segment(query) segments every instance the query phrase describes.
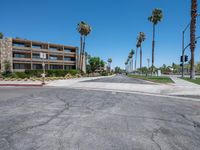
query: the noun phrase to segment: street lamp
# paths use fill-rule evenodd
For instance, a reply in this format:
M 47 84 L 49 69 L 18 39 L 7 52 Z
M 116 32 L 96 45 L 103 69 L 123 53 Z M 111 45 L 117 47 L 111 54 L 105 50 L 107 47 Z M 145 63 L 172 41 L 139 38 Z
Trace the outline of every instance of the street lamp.
M 42 66 L 43 70 L 42 77 L 42 85 L 46 84 L 45 83 L 45 66 L 44 59 L 46 59 L 46 53 L 41 52 L 40 55 L 41 60 L 42 58 Z
M 189 28 L 191 23 L 189 23 L 182 32 L 182 79 L 184 76 L 184 68 L 185 56 L 184 58 L 185 53 L 184 55 L 186 49 L 191 45 L 189 43 L 185 48 L 185 42 L 184 44 L 185 37 L 185 33 L 188 28 Z M 199 18 L 200 14 L 197 14 L 197 18 L 198 16 Z M 197 39 L 200 37 L 195 38 Z

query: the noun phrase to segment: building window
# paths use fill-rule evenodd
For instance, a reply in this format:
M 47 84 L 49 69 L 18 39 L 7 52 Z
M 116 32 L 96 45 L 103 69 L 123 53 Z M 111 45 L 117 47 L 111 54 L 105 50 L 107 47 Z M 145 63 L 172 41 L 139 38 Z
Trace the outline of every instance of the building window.
M 32 45 L 32 48 L 38 49 L 42 49 L 42 46 L 40 45 Z
M 33 64 L 33 70 L 41 70 L 42 68 L 42 64 Z
M 65 48 L 64 51 L 67 52 L 72 52 L 72 50 L 68 49 Z
M 67 61 L 72 61 L 72 59 L 68 57 L 64 57 L 64 60 Z
M 40 59 L 40 55 L 38 54 L 32 54 L 32 58 L 35 59 Z
M 59 49 L 51 47 L 50 46 L 49 50 L 57 51 Z
M 29 64 L 22 64 L 14 63 L 13 65 L 13 69 L 26 69 L 24 70 L 28 69 L 27 70 L 31 69 L 31 65 Z
M 11 45 L 18 47 L 25 47 L 25 44 L 23 43 L 14 43 Z
M 55 57 L 51 56 L 48 58 L 51 60 L 58 60 L 58 57 L 53 56 Z
M 14 53 L 13 56 L 15 58 L 30 58 L 30 55 L 28 54 L 22 54 Z
M 50 65 L 50 69 L 54 69 L 52 70 L 56 69 L 54 70 L 59 70 L 63 69 L 63 66 L 61 65 Z

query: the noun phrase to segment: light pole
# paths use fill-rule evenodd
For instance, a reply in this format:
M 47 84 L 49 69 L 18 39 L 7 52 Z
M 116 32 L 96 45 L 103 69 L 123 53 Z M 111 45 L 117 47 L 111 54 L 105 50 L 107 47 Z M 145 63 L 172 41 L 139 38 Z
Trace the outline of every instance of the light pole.
M 184 39 L 186 38 L 184 38 L 186 30 L 189 28 L 190 24 L 190 22 L 182 32 L 182 79 L 184 76 L 184 60 L 185 62 L 184 54 L 185 48 Z
M 45 83 L 45 66 L 44 59 L 46 59 L 46 53 L 42 53 L 41 51 L 40 56 L 41 59 L 42 57 L 42 67 L 43 71 L 42 76 L 42 85 L 46 84 Z
M 147 58 L 148 68 L 149 69 L 150 60 L 151 59 Z

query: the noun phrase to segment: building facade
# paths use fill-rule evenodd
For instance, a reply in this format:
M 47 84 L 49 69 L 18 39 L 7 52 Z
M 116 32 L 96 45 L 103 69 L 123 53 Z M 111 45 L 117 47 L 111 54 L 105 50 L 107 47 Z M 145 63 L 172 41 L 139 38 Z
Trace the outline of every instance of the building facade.
M 18 71 L 33 70 L 42 69 L 42 65 L 44 61 L 46 71 L 47 70 L 55 69 L 64 70 L 77 69 L 78 65 L 78 49 L 77 47 L 54 44 L 28 40 L 16 38 L 8 38 L 4 39 L 0 39 L 0 68 L 1 72 L 5 71 L 4 62 L 8 60 L 11 66 L 11 71 Z M 43 52 L 46 56 L 45 60 L 44 58 L 43 60 L 40 56 Z

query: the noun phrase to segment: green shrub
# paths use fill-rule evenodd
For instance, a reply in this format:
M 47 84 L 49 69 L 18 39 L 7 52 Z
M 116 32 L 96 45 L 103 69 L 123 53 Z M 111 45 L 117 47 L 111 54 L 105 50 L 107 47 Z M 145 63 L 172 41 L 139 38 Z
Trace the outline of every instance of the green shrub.
M 16 72 L 12 74 L 15 74 L 15 77 L 23 79 L 25 78 L 29 78 L 29 75 L 24 72 Z
M 80 74 L 80 71 L 78 70 L 68 70 L 68 73 L 72 75 Z
M 43 70 L 26 70 L 25 73 L 30 77 L 41 77 L 41 75 L 43 72 Z
M 108 76 L 110 74 L 108 72 L 104 71 L 105 72 L 101 72 L 100 75 L 103 76 Z

